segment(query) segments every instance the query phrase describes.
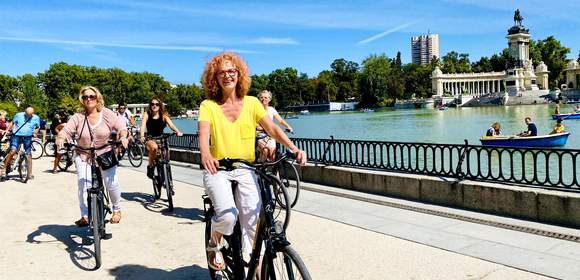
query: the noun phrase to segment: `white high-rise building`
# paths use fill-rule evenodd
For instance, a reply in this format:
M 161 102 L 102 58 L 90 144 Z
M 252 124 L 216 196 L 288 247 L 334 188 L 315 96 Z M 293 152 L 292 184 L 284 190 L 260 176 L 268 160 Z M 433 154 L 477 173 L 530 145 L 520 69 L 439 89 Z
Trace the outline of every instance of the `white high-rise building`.
M 428 64 L 432 61 L 433 57 L 439 58 L 439 39 L 438 34 L 426 34 L 428 35 L 423 35 L 412 37 L 411 41 L 412 55 L 412 63 L 417 64 Z

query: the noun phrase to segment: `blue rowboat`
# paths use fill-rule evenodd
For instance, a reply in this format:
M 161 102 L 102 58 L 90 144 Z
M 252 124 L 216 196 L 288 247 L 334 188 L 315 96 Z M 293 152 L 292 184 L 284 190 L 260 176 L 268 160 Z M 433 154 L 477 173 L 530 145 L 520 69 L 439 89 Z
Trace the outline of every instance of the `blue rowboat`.
M 482 145 L 487 146 L 517 147 L 557 147 L 565 145 L 570 134 L 570 132 L 563 132 L 563 133 L 547 135 L 539 136 L 524 137 L 514 136 L 506 136 L 484 137 L 480 139 Z
M 566 119 L 580 119 L 580 113 L 570 113 L 566 114 L 554 114 L 552 115 L 552 119 L 556 120 L 559 119 L 565 120 Z

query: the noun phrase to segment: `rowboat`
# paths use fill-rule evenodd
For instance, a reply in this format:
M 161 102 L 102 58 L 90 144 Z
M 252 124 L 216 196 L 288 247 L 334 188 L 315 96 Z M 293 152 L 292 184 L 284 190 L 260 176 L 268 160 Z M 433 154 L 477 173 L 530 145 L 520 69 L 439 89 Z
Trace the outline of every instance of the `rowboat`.
M 552 119 L 556 120 L 559 119 L 563 119 L 561 120 L 568 119 L 580 119 L 580 113 L 568 113 L 566 114 L 554 114 L 552 115 Z
M 536 148 L 547 147 L 557 147 L 565 145 L 570 134 L 570 132 L 563 132 L 563 133 L 538 136 L 523 137 L 517 136 L 503 136 L 483 137 L 480 139 L 482 146 L 491 146 L 514 147 L 532 147 Z

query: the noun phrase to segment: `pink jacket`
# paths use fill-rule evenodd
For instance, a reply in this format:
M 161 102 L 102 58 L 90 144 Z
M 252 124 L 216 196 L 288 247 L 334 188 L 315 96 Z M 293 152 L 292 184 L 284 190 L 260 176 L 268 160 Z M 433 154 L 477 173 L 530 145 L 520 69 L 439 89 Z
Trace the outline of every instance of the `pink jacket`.
M 59 136 L 63 136 L 70 142 L 74 135 L 77 140 L 77 145 L 87 148 L 90 147 L 99 147 L 105 144 L 110 140 L 112 131 L 116 131 L 119 133 L 124 130 L 127 130 L 125 123 L 122 118 L 117 116 L 117 114 L 109 109 L 103 108 L 100 113 L 100 118 L 96 125 L 91 126 L 83 113 L 75 113 L 68 121 L 59 134 Z M 77 150 L 77 154 L 80 155 L 83 161 L 87 161 L 90 153 Z M 110 147 L 97 151 L 97 155 L 102 154 L 112 149 Z M 89 130 L 89 125 L 93 135 L 93 142 L 91 142 L 91 138 Z

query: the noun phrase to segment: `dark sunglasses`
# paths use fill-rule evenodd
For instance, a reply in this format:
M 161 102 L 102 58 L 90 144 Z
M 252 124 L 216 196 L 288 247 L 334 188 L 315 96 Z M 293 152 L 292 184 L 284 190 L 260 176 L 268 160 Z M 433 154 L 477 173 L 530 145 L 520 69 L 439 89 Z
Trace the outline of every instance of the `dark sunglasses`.
M 81 97 L 83 101 L 90 100 L 96 100 L 97 98 L 97 96 L 95 95 L 84 95 Z
M 119 109 L 126 109 L 126 107 L 119 107 Z
M 160 106 L 160 103 L 150 103 L 150 106 Z

